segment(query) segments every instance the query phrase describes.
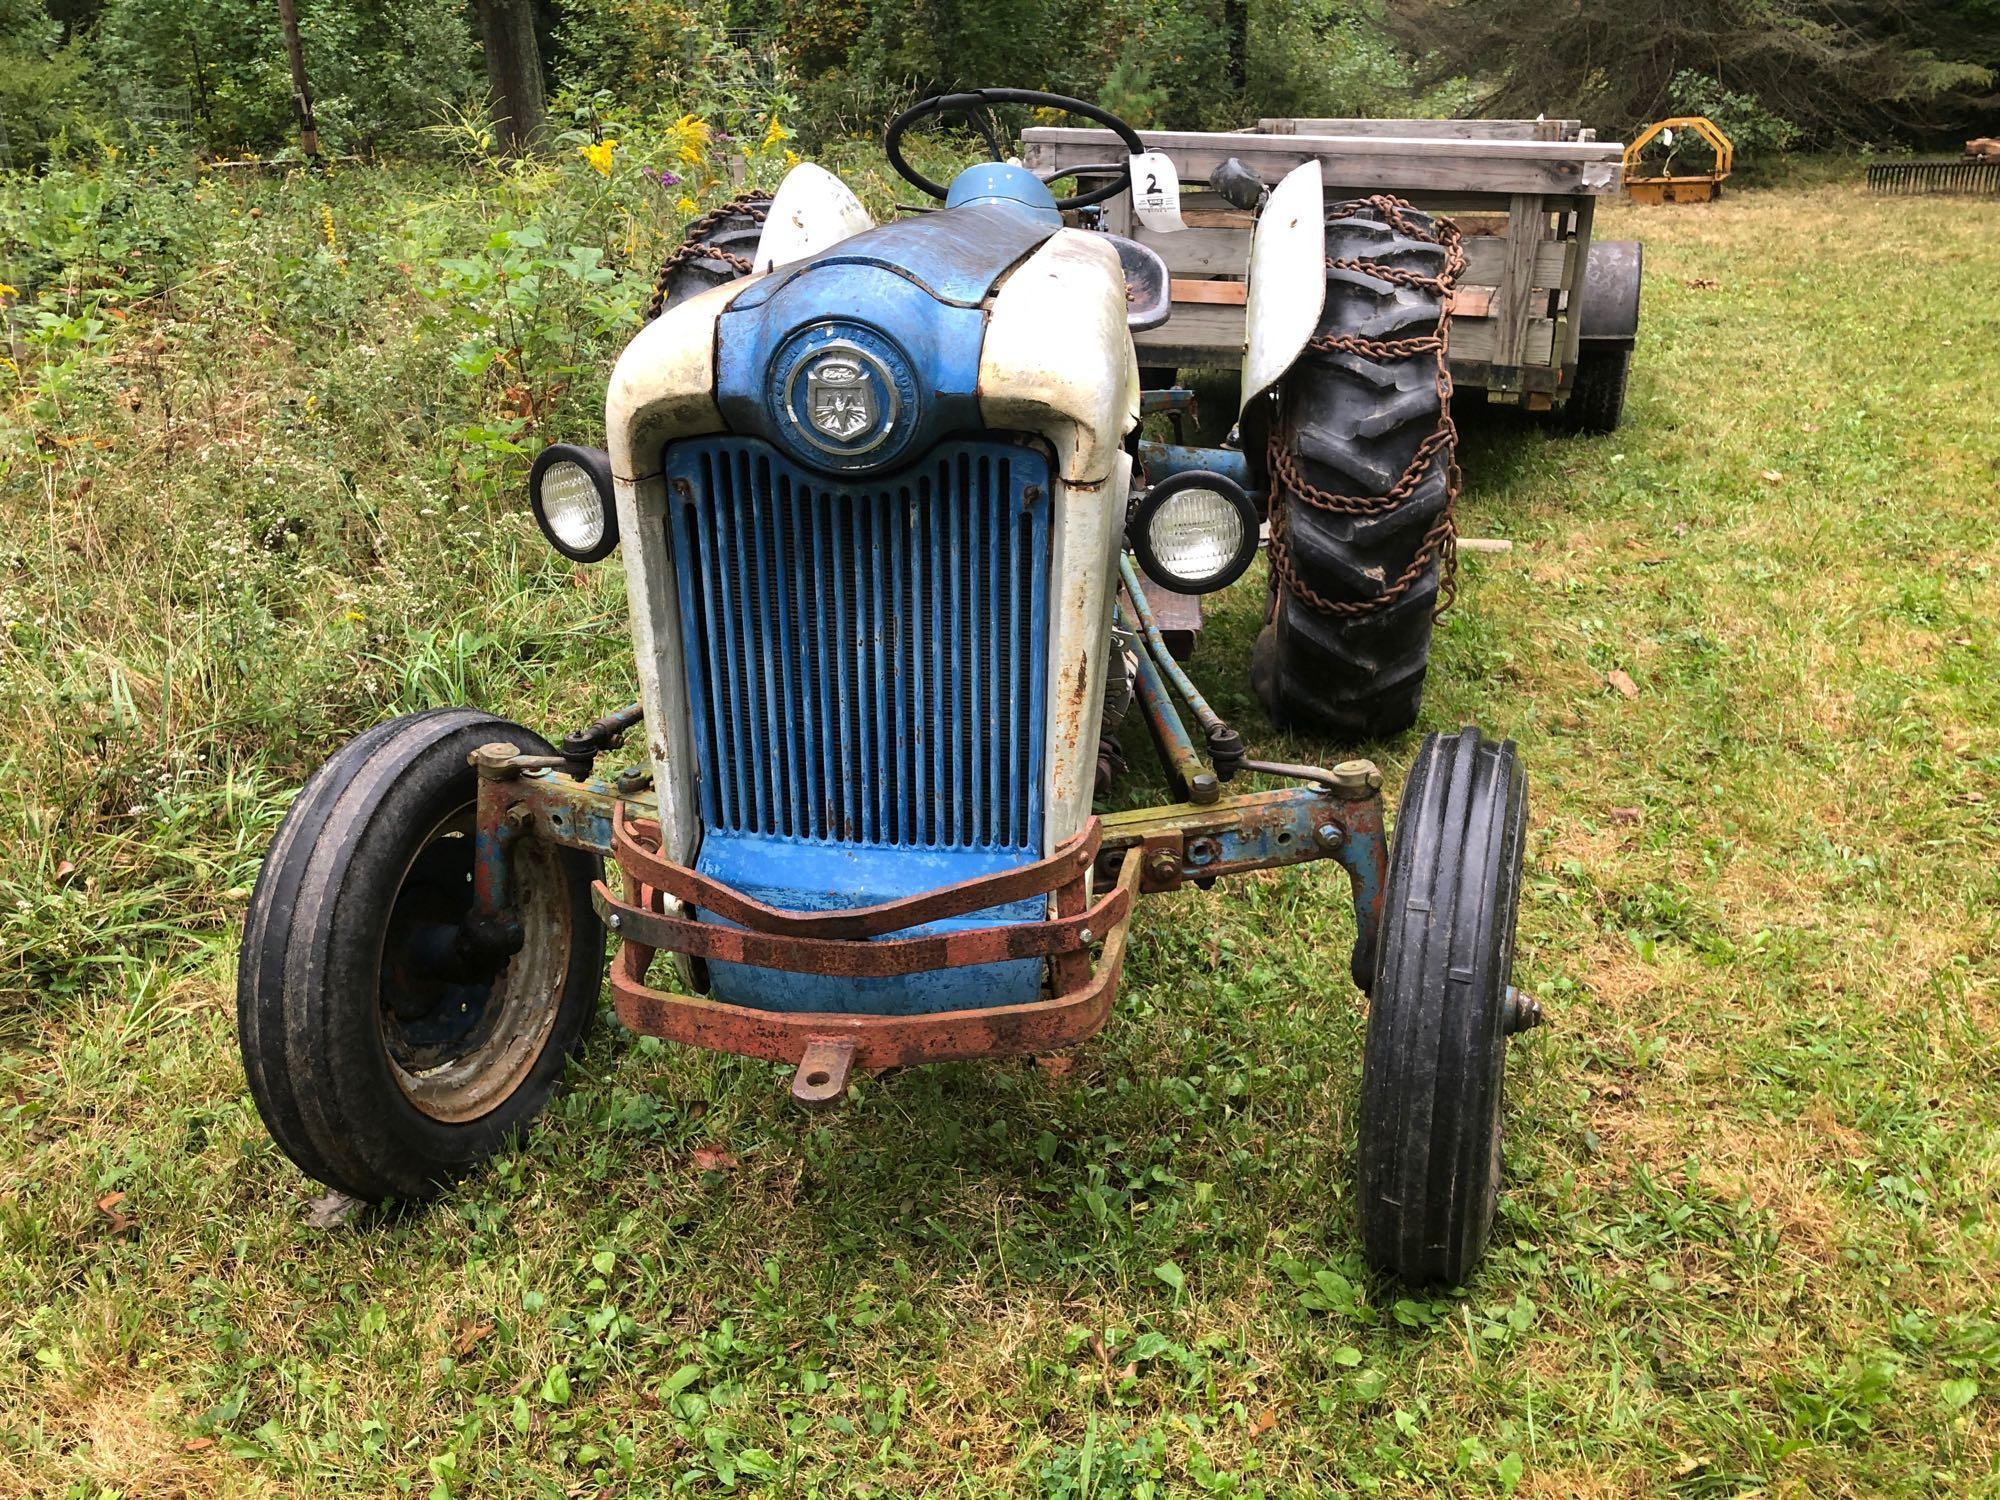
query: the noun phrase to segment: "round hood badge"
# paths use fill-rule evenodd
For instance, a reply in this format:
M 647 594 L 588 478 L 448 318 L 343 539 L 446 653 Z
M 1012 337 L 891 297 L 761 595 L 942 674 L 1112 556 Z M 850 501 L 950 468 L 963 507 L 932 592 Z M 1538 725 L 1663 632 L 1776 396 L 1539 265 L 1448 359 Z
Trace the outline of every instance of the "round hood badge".
M 852 458 L 880 446 L 893 432 L 899 404 L 895 381 L 880 359 L 851 342 L 839 340 L 824 344 L 793 366 L 785 394 L 785 410 L 802 437 L 816 448 L 833 456 Z

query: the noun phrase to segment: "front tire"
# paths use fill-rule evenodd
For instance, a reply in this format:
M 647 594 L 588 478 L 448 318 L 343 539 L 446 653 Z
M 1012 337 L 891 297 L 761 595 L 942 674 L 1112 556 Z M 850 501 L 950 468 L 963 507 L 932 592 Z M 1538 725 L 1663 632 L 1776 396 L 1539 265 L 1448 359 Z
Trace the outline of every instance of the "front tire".
M 362 1200 L 425 1198 L 489 1158 L 544 1109 L 594 1014 L 603 976 L 604 936 L 588 895 L 598 862 L 579 852 L 521 839 L 508 857 L 526 942 L 510 959 L 482 962 L 455 940 L 470 910 L 476 776 L 466 757 L 481 744 L 507 739 L 527 753 L 554 753 L 533 731 L 480 711 L 449 708 L 410 715 L 373 728 L 344 746 L 310 778 L 278 830 L 251 899 L 238 974 L 238 1037 L 254 1101 L 275 1142 L 308 1175 Z
M 1507 1035 L 1516 1024 L 1510 983 L 1526 826 L 1526 776 L 1512 742 L 1494 743 L 1469 726 L 1456 736 L 1427 736 L 1407 780 L 1395 829 L 1365 1047 L 1358 1148 L 1360 1220 L 1365 1253 L 1372 1266 L 1412 1284 L 1463 1284 L 1482 1255 L 1494 1220 L 1500 1171 L 1500 1127 Z

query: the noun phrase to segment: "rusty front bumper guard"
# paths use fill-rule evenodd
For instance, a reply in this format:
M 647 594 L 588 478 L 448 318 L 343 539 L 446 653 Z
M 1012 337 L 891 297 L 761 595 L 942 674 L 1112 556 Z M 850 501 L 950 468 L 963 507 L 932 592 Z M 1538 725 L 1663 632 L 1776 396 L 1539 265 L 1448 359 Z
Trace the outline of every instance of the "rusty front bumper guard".
M 1082 1041 L 1103 1026 L 1118 985 L 1136 895 L 1246 872 L 1332 857 L 1350 874 L 1356 921 L 1352 976 L 1364 991 L 1371 986 L 1387 861 L 1379 773 L 1368 761 L 1347 762 L 1331 771 L 1249 762 L 1247 769 L 1308 779 L 1311 785 L 1095 817 L 1050 856 L 1024 867 L 867 908 L 799 913 L 771 907 L 663 856 L 651 796 L 629 773 L 612 781 L 574 773 L 560 758 L 522 756 L 511 746 L 492 745 L 473 755 L 480 774 L 474 924 L 504 933 L 512 918 L 507 848 L 524 835 L 608 856 L 622 877 L 622 896 L 599 880 L 592 901 L 620 942 L 611 974 L 618 1017 L 634 1031 L 705 1048 L 798 1065 L 791 1092 L 800 1103 L 817 1108 L 841 1097 L 851 1069 L 1046 1052 Z M 913 1015 L 763 1010 L 651 987 L 648 973 L 661 952 L 787 971 L 857 977 L 894 975 L 1025 958 L 1050 960 L 1053 994 L 1034 1003 Z M 1051 896 L 1055 911 L 1046 919 L 900 938 L 908 929 L 1038 896 Z M 694 920 L 693 910 L 711 913 L 733 926 Z
M 839 1098 L 851 1067 L 878 1068 L 983 1056 L 1043 1052 L 1078 1042 L 1102 1026 L 1115 990 L 1139 881 L 1139 855 L 1127 851 L 1114 888 L 1086 907 L 1085 882 L 1102 843 L 1097 819 L 1050 857 L 1025 867 L 869 908 L 800 914 L 767 906 L 659 856 L 657 825 L 626 822 L 622 808 L 613 813 L 613 854 L 624 876 L 626 899 L 616 899 L 603 881 L 594 885 L 593 903 L 622 940 L 611 978 L 616 1013 L 634 1031 L 708 1048 L 799 1065 L 792 1092 L 801 1103 L 816 1105 Z M 807 973 L 869 978 L 1025 958 L 1051 958 L 1058 993 L 1035 1003 L 904 1016 L 770 1011 L 651 988 L 646 973 L 661 949 L 692 957 Z M 893 932 L 1039 895 L 1054 895 L 1056 915 L 1043 921 L 969 928 L 941 935 L 895 938 Z M 741 926 L 725 927 L 667 913 L 669 900 L 709 911 Z M 1086 950 L 1101 938 L 1105 950 L 1093 972 Z

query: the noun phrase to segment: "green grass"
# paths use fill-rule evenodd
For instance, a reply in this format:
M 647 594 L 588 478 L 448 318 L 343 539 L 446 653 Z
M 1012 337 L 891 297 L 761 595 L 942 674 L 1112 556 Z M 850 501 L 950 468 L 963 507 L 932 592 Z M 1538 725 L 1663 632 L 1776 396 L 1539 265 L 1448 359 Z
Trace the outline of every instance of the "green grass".
M 444 260 L 477 261 L 493 229 L 543 223 L 556 260 L 577 242 L 643 266 L 674 228 L 569 162 L 543 173 L 395 171 L 185 187 L 163 169 L 106 177 L 124 204 L 56 207 L 17 182 L 1 192 L 25 303 L 102 328 L 51 332 L 1 384 L 0 694 L 9 727 L 0 835 L 0 1489 L 30 1495 L 865 1493 L 1743 1495 L 2000 1494 L 2000 1045 L 1999 427 L 1991 405 L 2000 206 L 1870 200 L 1840 183 L 1606 217 L 1649 245 L 1645 319 L 1626 431 L 1577 442 L 1498 413 L 1467 423 L 1462 530 L 1517 546 L 1463 561 L 1461 604 L 1441 627 L 1423 728 L 1477 721 L 1518 738 L 1532 775 L 1533 827 L 1518 967 L 1553 1021 L 1512 1050 L 1505 1191 L 1493 1255 L 1464 1292 L 1416 1298 L 1362 1271 L 1349 1180 L 1364 1007 L 1344 978 L 1350 929 L 1338 870 L 1300 869 L 1144 903 L 1118 1009 L 1070 1068 L 957 1064 L 862 1082 L 832 1117 L 795 1114 L 780 1069 L 636 1041 L 607 1020 L 547 1123 L 495 1167 L 432 1206 L 316 1230 L 306 1183 L 263 1135 L 234 1051 L 231 966 L 247 885 L 291 788 L 344 736 L 396 711 L 463 698 L 558 731 L 632 696 L 617 566 L 577 573 L 542 548 L 519 500 L 524 429 L 589 441 L 604 368 L 642 286 L 543 270 L 522 338 Z M 1244 681 L 1260 583 L 1228 596 L 1197 663 L 1220 706 L 1285 759 L 1336 751 L 1269 735 Z M 1398 783 L 1417 737 L 1377 751 Z

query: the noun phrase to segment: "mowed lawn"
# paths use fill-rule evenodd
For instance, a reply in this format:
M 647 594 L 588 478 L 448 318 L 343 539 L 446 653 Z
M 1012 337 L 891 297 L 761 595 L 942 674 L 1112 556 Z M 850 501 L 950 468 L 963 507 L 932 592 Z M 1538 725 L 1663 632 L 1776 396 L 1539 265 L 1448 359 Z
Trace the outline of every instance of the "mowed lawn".
M 557 732 L 631 696 L 617 565 L 578 575 L 540 550 L 518 498 L 521 469 L 447 408 L 480 378 L 424 353 L 441 337 L 408 283 L 494 206 L 478 185 L 357 172 L 332 188 L 259 181 L 206 188 L 217 268 L 112 319 L 52 404 L 16 383 L 0 545 L 0 689 L 7 707 L 0 1101 L 0 1491 L 39 1496 L 858 1494 L 1915 1495 L 2000 1493 L 2000 416 L 2000 203 L 1869 199 L 1850 184 L 1734 193 L 1715 206 L 1609 211 L 1599 231 L 1647 241 L 1645 313 L 1625 431 L 1576 441 L 1503 412 L 1467 415 L 1462 531 L 1516 544 L 1462 561 L 1460 604 L 1441 626 L 1423 728 L 1477 721 L 1520 742 L 1534 799 L 1518 973 L 1551 1020 L 1512 1048 L 1504 1191 L 1493 1255 L 1463 1291 L 1415 1296 L 1364 1272 L 1349 1180 L 1365 1006 L 1348 984 L 1345 879 L 1329 865 L 1144 903 L 1120 1002 L 1105 1032 L 1060 1064 L 949 1065 L 859 1082 L 838 1114 L 796 1114 L 779 1069 L 637 1042 L 606 1018 L 553 1116 L 509 1157 L 432 1205 L 314 1228 L 311 1185 L 268 1143 L 247 1095 L 233 1036 L 234 923 L 285 795 L 341 737 L 388 713 L 462 696 Z M 1339 747 L 1275 740 L 1246 691 L 1261 580 L 1231 593 L 1198 654 L 1199 677 L 1275 758 L 1334 757 Z M 575 374 L 545 435 L 586 441 L 609 339 Z M 1418 737 L 1370 750 L 1400 784 Z

